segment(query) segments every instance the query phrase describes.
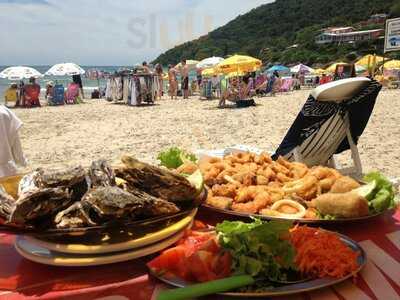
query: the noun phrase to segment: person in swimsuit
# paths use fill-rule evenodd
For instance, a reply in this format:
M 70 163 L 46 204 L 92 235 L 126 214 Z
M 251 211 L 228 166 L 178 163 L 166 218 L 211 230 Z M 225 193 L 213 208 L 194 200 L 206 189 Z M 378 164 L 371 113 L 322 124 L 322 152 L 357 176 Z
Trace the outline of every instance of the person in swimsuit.
M 169 65 L 168 68 L 169 89 L 169 90 L 172 101 L 175 98 L 173 97 L 177 98 L 177 92 L 178 84 L 177 79 L 176 72 L 175 68 L 171 65 Z
M 157 96 L 161 101 L 161 99 L 163 95 L 163 69 L 161 65 L 161 64 L 157 63 L 155 67 L 155 73 L 157 76 Z
M 180 73 L 182 78 L 181 84 L 181 88 L 183 92 L 183 99 L 189 99 L 189 69 L 186 63 L 186 61 L 185 59 L 181 61 Z

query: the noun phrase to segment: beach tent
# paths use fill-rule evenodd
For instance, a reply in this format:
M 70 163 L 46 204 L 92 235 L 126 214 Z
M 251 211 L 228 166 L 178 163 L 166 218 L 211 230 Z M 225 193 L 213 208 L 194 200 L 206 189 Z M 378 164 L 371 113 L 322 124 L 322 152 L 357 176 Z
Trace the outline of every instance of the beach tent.
M 223 58 L 219 57 L 213 57 L 215 56 L 204 59 L 197 64 L 196 67 L 202 69 L 207 69 L 212 68 L 217 65 L 224 60 Z
M 287 67 L 282 65 L 274 65 L 274 66 L 268 69 L 267 72 L 271 73 L 275 71 L 285 73 L 289 73 L 290 71 L 291 70 Z
M 85 70 L 83 69 L 78 65 L 74 63 L 60 63 L 62 64 L 57 64 L 51 67 L 45 74 L 45 75 L 52 76 L 66 76 L 81 75 L 85 74 Z
M 37 78 L 43 77 L 43 76 L 40 72 L 35 69 L 30 67 L 21 66 L 17 66 L 15 67 L 10 67 L 3 70 L 0 74 L 0 78 L 2 78 L 12 80 L 19 80 L 28 79 L 32 77 Z
M 400 69 L 400 60 L 393 60 L 389 61 L 385 63 L 384 64 L 384 68 L 387 69 L 391 70 L 396 69 Z
M 331 65 L 327 68 L 326 67 L 326 71 L 331 72 L 329 73 L 334 73 L 336 71 L 336 67 L 339 65 L 348 65 L 347 63 L 343 62 L 337 62 L 339 63 L 335 63 Z
M 189 70 L 193 70 L 197 68 L 196 67 L 199 62 L 200 61 L 194 60 L 186 60 L 186 64 L 189 68 Z M 180 69 L 182 65 L 181 62 L 179 63 L 174 67 L 179 70 L 179 67 Z
M 354 64 L 357 66 L 361 66 L 366 68 L 371 67 L 374 61 L 374 55 L 369 54 L 367 55 L 366 55 L 360 59 Z M 375 63 L 382 63 L 384 59 L 383 57 L 375 55 Z
M 314 69 L 303 64 L 299 64 L 295 66 L 290 69 L 290 72 L 295 73 L 313 73 L 314 71 Z
M 262 61 L 256 58 L 250 56 L 240 55 L 234 55 L 224 60 L 217 65 L 218 70 L 222 72 L 220 73 L 228 74 L 232 72 L 253 72 L 257 70 L 261 67 L 262 63 Z

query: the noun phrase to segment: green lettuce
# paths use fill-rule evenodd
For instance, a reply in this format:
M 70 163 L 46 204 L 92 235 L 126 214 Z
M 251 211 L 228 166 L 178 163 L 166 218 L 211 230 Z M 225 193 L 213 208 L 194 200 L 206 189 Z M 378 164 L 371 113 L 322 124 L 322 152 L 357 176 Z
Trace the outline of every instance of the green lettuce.
M 288 240 L 289 234 L 289 230 L 292 226 L 291 222 L 276 221 L 264 222 L 258 219 L 253 219 L 253 223 L 246 223 L 238 221 L 231 222 L 226 220 L 215 227 L 219 237 L 219 242 L 221 246 L 230 252 L 233 258 L 232 268 L 235 274 L 247 274 L 257 279 L 267 279 L 273 281 L 283 281 L 287 280 L 287 271 L 296 269 L 294 262 L 295 250 Z
M 195 155 L 191 153 L 189 153 L 177 147 L 173 147 L 165 151 L 162 152 L 161 151 L 157 157 L 158 161 L 159 160 L 161 165 L 166 167 L 167 168 L 171 169 L 175 169 L 179 167 L 188 161 L 195 162 L 197 162 L 197 159 Z
M 374 182 L 375 188 L 365 197 L 369 202 L 369 208 L 372 213 L 379 213 L 384 211 L 388 209 L 394 208 L 396 206 L 395 195 L 395 190 L 392 184 L 385 176 L 378 172 L 371 172 L 364 176 L 363 179 L 365 182 L 370 183 Z

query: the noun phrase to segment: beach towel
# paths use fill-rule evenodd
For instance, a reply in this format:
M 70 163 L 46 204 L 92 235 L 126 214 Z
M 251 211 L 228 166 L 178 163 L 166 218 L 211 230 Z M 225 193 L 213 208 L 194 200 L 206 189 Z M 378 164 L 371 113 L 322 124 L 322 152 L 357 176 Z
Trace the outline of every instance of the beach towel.
M 372 79 L 365 88 L 360 91 L 357 95 L 346 101 L 340 103 L 332 102 L 324 102 L 316 101 L 311 94 L 308 99 L 273 156 L 274 160 L 281 156 L 285 156 L 298 146 L 302 145 L 305 140 L 319 130 L 323 125 L 329 125 L 328 128 L 335 128 L 335 124 L 325 124 L 329 122 L 332 123 L 337 122 L 337 116 L 343 116 L 348 114 L 350 130 L 353 141 L 357 144 L 359 138 L 362 134 L 369 120 L 375 104 L 377 96 L 382 88 L 381 84 Z M 334 153 L 337 154 L 350 149 L 349 142 L 345 136 Z M 312 141 L 312 144 L 322 146 L 324 141 Z M 315 151 L 315 149 L 311 149 L 308 151 Z M 294 157 L 288 157 L 289 160 Z
M 7 176 L 11 176 L 17 174 L 17 164 L 22 166 L 26 166 L 26 161 L 23 155 L 21 146 L 18 134 L 18 131 L 22 125 L 22 123 L 16 115 L 10 110 L 4 106 L 0 104 L 0 171 L 0 177 Z
M 79 95 L 79 85 L 75 83 L 70 83 L 68 86 L 66 93 L 66 97 L 65 102 L 68 104 L 75 104 L 77 103 L 77 99 Z

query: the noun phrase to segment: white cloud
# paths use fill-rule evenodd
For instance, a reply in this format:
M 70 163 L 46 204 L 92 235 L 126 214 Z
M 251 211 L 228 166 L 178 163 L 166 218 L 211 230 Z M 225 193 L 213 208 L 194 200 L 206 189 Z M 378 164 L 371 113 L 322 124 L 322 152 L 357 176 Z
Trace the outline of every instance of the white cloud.
M 0 0 L 0 39 L 2 43 L 0 50 L 0 65 L 23 64 L 51 64 L 63 61 L 73 61 L 83 65 L 129 65 L 146 60 L 151 60 L 163 51 L 176 44 L 203 35 L 209 30 L 221 26 L 238 15 L 246 12 L 253 8 L 265 3 L 272 2 L 267 0 L 202 0 L 152 0 L 148 1 L 138 0 L 66 0 L 62 1 L 52 0 L 45 1 L 25 0 L 14 0 L 8 1 Z

